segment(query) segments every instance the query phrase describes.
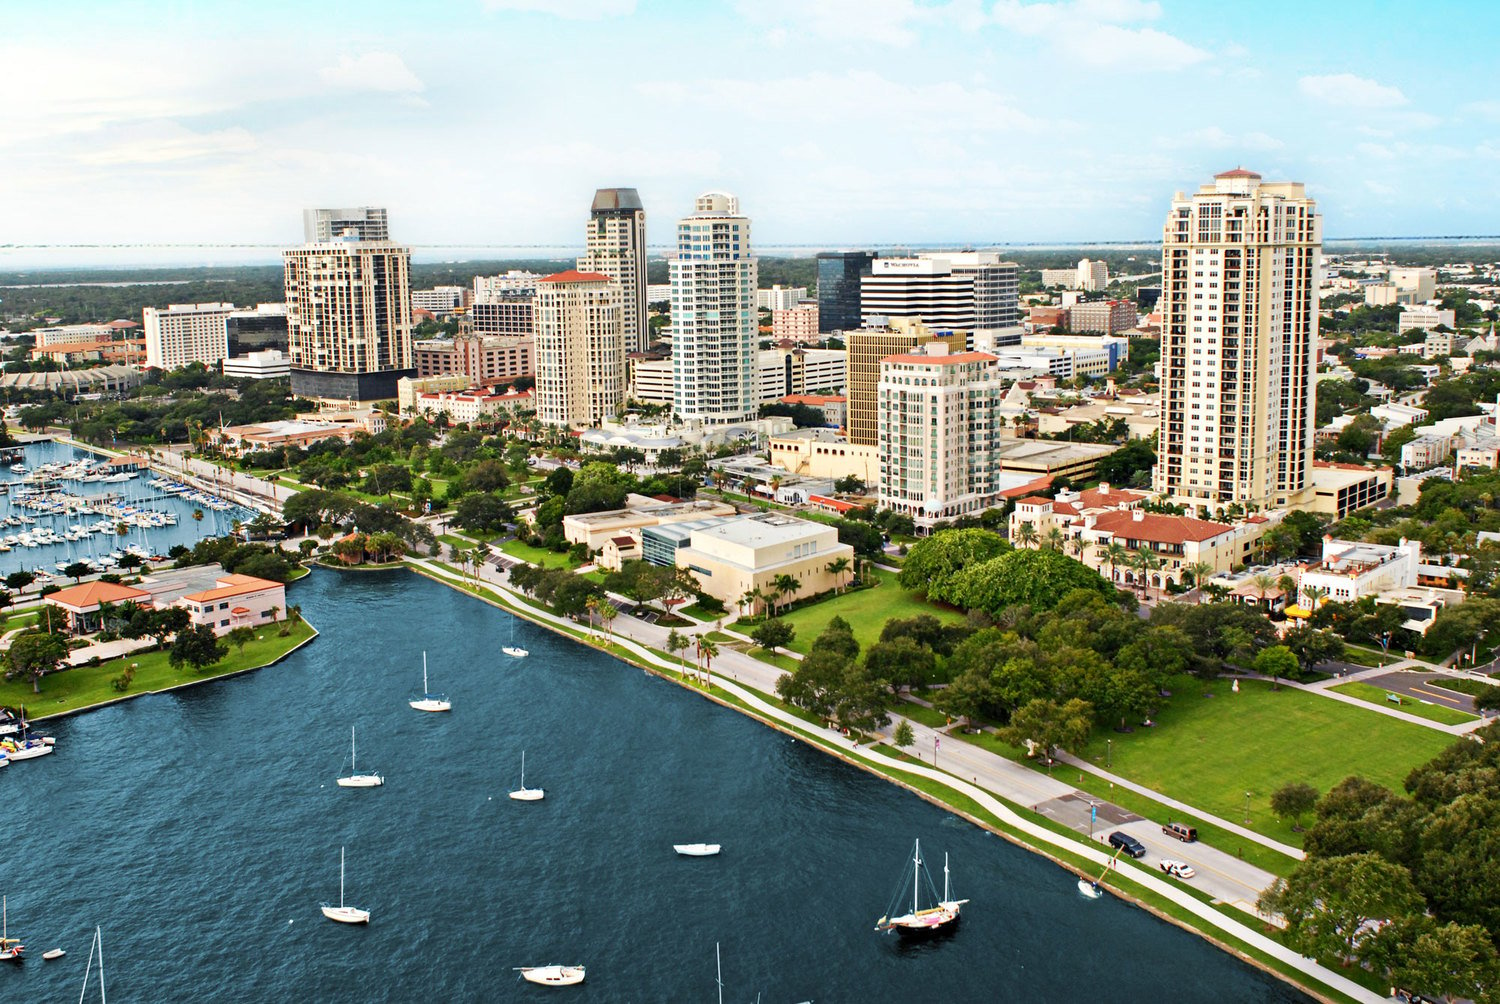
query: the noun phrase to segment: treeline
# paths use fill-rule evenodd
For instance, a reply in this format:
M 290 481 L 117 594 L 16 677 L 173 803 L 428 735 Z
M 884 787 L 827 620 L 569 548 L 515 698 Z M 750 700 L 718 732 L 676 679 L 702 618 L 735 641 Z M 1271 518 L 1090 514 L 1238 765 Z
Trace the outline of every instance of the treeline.
M 1500 728 L 1493 724 L 1460 739 L 1429 762 L 1413 770 L 1404 782 L 1405 797 L 1359 776 L 1347 778 L 1317 801 L 1315 822 L 1303 841 L 1308 858 L 1261 896 L 1259 909 L 1285 917 L 1287 944 L 1306 955 L 1362 964 L 1394 984 L 1431 996 L 1460 997 L 1483 1004 L 1500 1001 L 1500 773 Z

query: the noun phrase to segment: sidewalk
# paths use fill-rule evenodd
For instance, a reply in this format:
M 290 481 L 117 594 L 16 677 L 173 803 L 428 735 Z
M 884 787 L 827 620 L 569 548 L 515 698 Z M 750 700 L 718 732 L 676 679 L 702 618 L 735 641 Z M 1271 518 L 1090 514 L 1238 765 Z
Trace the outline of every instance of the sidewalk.
M 1114 870 L 1128 874 L 1131 880 L 1195 916 L 1206 925 L 1223 932 L 1352 999 L 1373 1004 L 1384 998 L 1263 935 L 1260 920 L 1250 925 L 1239 922 L 1132 860 L 1121 858 Z M 873 750 L 851 750 L 851 758 L 938 782 L 971 799 L 1034 843 L 1083 857 L 1103 869 L 1112 858 L 1110 853 L 1062 836 L 1013 812 L 990 791 L 940 770 L 891 758 Z M 721 654 L 712 677 L 714 684 L 743 702 L 758 715 L 797 735 L 831 741 L 832 735 L 767 702 L 756 691 L 773 692 L 774 680 L 782 671 L 735 652 Z M 612 640 L 645 662 L 676 674 L 680 663 L 643 647 L 636 634 L 665 636 L 668 631 L 623 615 L 616 622 Z M 515 601 L 504 576 L 485 565 L 480 578 L 492 587 L 502 602 L 530 618 L 565 628 L 577 628 L 571 621 Z M 959 745 L 972 753 L 987 757 L 1026 775 L 1025 788 L 1035 792 L 1071 793 L 1071 789 L 1061 782 L 1039 776 L 964 742 Z M 456 581 L 459 577 L 418 557 L 410 562 L 442 580 Z M 753 690 L 737 685 L 741 672 Z M 724 673 L 725 663 L 731 667 L 727 680 Z M 930 731 L 914 722 L 912 728 Z M 1029 796 L 1012 801 L 1030 802 Z

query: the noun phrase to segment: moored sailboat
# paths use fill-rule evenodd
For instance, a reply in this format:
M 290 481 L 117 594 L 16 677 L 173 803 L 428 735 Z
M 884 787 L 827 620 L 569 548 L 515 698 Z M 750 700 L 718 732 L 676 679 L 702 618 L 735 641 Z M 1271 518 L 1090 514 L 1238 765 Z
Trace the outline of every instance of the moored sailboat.
M 525 753 L 523 749 L 521 771 L 521 784 L 520 788 L 509 793 L 509 797 L 514 800 L 529 801 L 540 800 L 544 798 L 544 789 L 538 788 L 527 788 L 525 784 Z
M 411 708 L 426 712 L 446 712 L 451 710 L 451 703 L 444 695 L 431 693 L 428 686 L 427 665 L 427 658 L 425 650 L 423 656 L 423 693 L 420 698 L 414 697 L 408 701 Z
M 0 897 L 0 961 L 11 961 L 18 962 L 22 961 L 24 954 L 24 945 L 17 939 L 9 939 L 8 934 L 8 897 Z
M 351 906 L 346 906 L 344 902 L 345 868 L 345 850 L 341 846 L 340 867 L 340 894 L 338 906 L 331 906 L 327 903 L 321 904 L 321 911 L 325 917 L 336 922 L 350 924 L 367 924 L 370 920 L 370 911 Z
M 543 985 L 556 986 L 574 985 L 583 982 L 585 977 L 585 966 L 565 966 L 553 964 L 539 967 L 516 967 L 522 978 L 530 982 Z
M 877 923 L 876 931 L 895 930 L 902 938 L 916 938 L 929 937 L 955 929 L 959 920 L 961 908 L 968 900 L 956 900 L 951 897 L 949 868 L 946 853 L 944 864 L 944 886 L 942 896 L 938 898 L 930 878 L 927 874 L 920 853 L 920 840 L 914 843 L 911 874 L 893 898 L 891 905 Z M 891 916 L 898 903 L 904 901 L 908 881 L 911 888 L 911 905 L 909 911 L 901 915 Z M 925 908 L 921 904 L 921 888 L 924 881 L 936 904 Z
M 383 776 L 377 773 L 358 774 L 355 759 L 356 752 L 355 745 L 354 728 L 351 726 L 351 774 L 337 778 L 338 787 L 363 788 L 381 786 L 384 782 Z
M 515 629 L 515 623 L 519 618 L 512 615 L 510 623 L 510 636 L 508 644 L 502 647 L 502 652 L 507 655 L 513 658 L 526 658 L 530 653 L 524 648 L 517 646 L 514 639 Z

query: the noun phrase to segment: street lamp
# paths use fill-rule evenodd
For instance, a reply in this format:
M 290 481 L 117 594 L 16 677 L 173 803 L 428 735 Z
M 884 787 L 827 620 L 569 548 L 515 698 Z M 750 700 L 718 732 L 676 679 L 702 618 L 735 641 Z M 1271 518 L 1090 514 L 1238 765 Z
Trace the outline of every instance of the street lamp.
M 1112 767 L 1112 740 L 1107 738 L 1106 740 L 1107 748 L 1107 760 L 1106 767 Z
M 1381 634 L 1382 654 L 1381 668 L 1383 668 L 1385 662 L 1388 656 L 1388 651 L 1391 635 L 1391 631 L 1386 631 Z
M 1244 822 L 1246 825 L 1250 825 L 1250 804 L 1251 792 L 1247 791 L 1245 793 L 1245 799 Z

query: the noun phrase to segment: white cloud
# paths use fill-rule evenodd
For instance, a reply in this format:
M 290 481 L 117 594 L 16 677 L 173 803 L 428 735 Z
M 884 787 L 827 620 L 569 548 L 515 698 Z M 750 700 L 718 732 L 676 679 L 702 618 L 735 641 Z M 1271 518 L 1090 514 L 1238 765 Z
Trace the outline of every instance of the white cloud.
M 570 20 L 592 20 L 634 14 L 637 0 L 484 0 L 485 9 L 493 10 L 546 14 Z
M 1045 39 L 1065 57 L 1093 68 L 1165 71 L 1178 70 L 1204 62 L 1212 54 L 1177 37 L 1154 28 L 1125 26 L 1139 21 L 1154 20 L 1162 14 L 1159 4 L 1134 0 L 1078 0 L 1050 3 L 1024 3 L 1019 0 L 999 0 L 991 10 L 991 19 L 1002 28 L 1024 36 Z
M 115 167 L 131 165 L 159 167 L 170 165 L 193 168 L 207 160 L 237 157 L 258 150 L 259 144 L 249 131 L 236 127 L 208 132 L 196 132 L 173 123 L 163 122 L 148 127 L 131 130 L 129 136 L 113 141 L 105 141 L 76 155 L 73 159 L 79 164 L 94 167 Z
M 322 80 L 337 87 L 358 90 L 410 94 L 422 91 L 425 85 L 406 65 L 400 57 L 392 52 L 366 52 L 356 57 L 342 54 L 335 66 L 325 67 L 318 71 Z
M 750 22 L 769 26 L 768 35 L 776 45 L 799 35 L 845 42 L 855 41 L 902 47 L 908 46 L 917 40 L 917 29 L 924 27 L 975 28 L 984 21 L 977 0 L 959 0 L 937 5 L 921 5 L 912 0 L 736 0 L 736 10 Z
M 1365 109 L 1387 109 L 1406 105 L 1410 102 L 1398 88 L 1381 84 L 1373 80 L 1348 73 L 1305 76 L 1299 79 L 1298 86 L 1302 93 L 1315 100 L 1337 107 Z
M 1469 103 L 1463 106 L 1462 110 L 1470 115 L 1494 122 L 1500 122 L 1500 101 L 1489 100 Z
M 1263 132 L 1256 131 L 1240 134 L 1231 133 L 1217 126 L 1210 126 L 1201 129 L 1175 135 L 1163 141 L 1162 145 L 1177 149 L 1200 150 L 1241 150 L 1249 152 L 1267 152 L 1281 150 L 1286 146 L 1284 142 Z

